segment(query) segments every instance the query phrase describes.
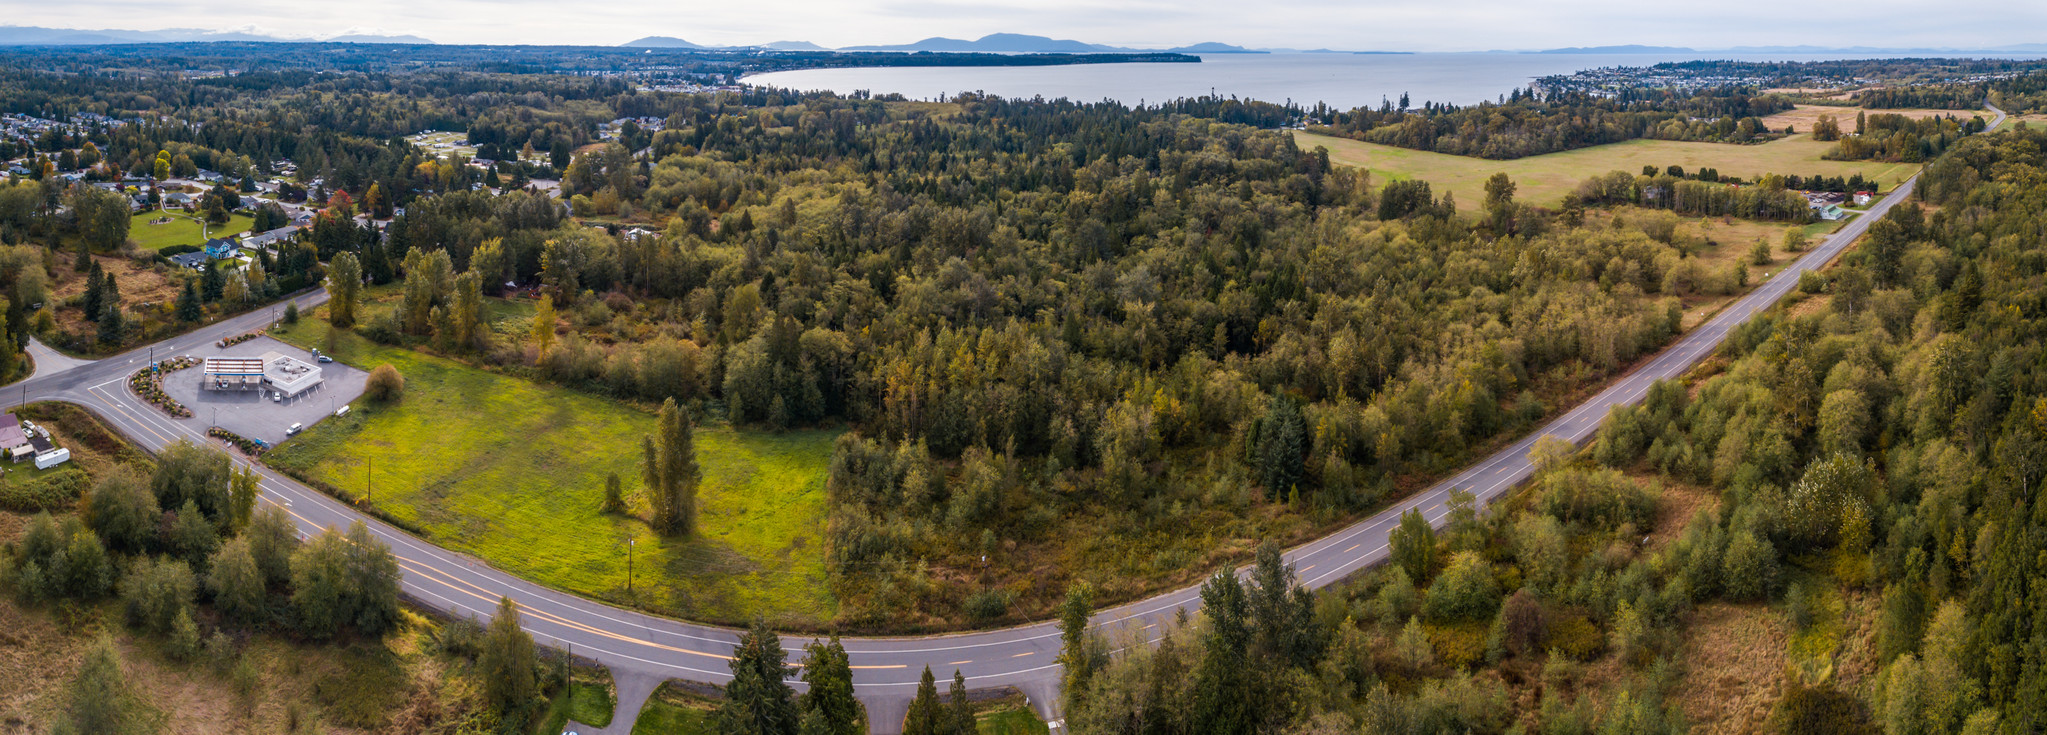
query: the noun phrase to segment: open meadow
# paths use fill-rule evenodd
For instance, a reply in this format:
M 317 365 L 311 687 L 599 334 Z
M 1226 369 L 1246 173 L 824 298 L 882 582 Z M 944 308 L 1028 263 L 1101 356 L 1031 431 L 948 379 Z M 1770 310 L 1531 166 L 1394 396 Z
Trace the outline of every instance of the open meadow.
M 209 237 L 218 237 L 237 234 L 250 230 L 254 220 L 249 215 L 233 214 L 226 224 L 206 226 L 197 218 L 180 212 L 152 210 L 134 214 L 131 219 L 129 238 L 143 251 L 157 251 L 167 247 L 179 245 L 203 245 Z M 151 223 L 164 219 L 169 221 L 158 224 Z
M 1803 133 L 1763 144 L 1741 145 L 1702 142 L 1638 140 L 1510 160 L 1491 160 L 1414 150 L 1298 131 L 1293 134 L 1302 148 L 1326 147 L 1333 162 L 1368 169 L 1378 185 L 1395 180 L 1419 179 L 1428 181 L 1437 193 L 1452 191 L 1462 209 L 1475 210 L 1484 200 L 1484 181 L 1495 172 L 1506 172 L 1518 185 L 1517 200 L 1553 207 L 1588 178 L 1614 171 L 1640 172 L 1646 164 L 1662 168 L 1675 164 L 1691 170 L 1712 166 L 1725 175 L 1749 179 L 1766 174 L 1847 176 L 1858 173 L 1880 182 L 1886 191 L 1917 172 L 1920 165 L 1854 161 L 1830 161 L 1820 158 L 1834 143 L 1817 141 Z
M 1972 111 L 1933 109 L 1882 109 L 1868 110 L 1858 107 L 1843 107 L 1823 105 L 1796 105 L 1793 109 L 1773 114 L 1762 119 L 1763 125 L 1773 131 L 1780 131 L 1787 126 L 1792 126 L 1801 133 L 1810 132 L 1821 116 L 1832 116 L 1845 134 L 1854 131 L 1854 122 L 1858 113 L 1877 114 L 1894 114 L 1916 119 L 1952 115 L 1964 120 L 1972 116 L 1981 116 L 1987 123 L 1995 114 L 1987 110 Z
M 347 332 L 330 349 L 337 359 L 366 369 L 390 362 L 407 379 L 404 398 L 393 406 L 361 405 L 349 415 L 323 422 L 267 456 L 271 463 L 352 500 L 367 495 L 379 512 L 438 543 L 473 554 L 521 577 L 583 595 L 708 622 L 741 623 L 759 614 L 782 626 L 813 628 L 829 623 L 837 609 L 825 578 L 825 472 L 837 431 L 819 430 L 774 433 L 737 431 L 723 425 L 699 425 L 695 441 L 703 477 L 699 494 L 701 534 L 691 539 L 666 538 L 648 529 L 644 504 L 635 500 L 629 515 L 601 512 L 607 474 L 617 474 L 629 496 L 639 488 L 640 441 L 655 425 L 651 413 L 607 399 L 488 371 L 412 350 L 382 346 Z M 312 318 L 275 336 L 305 346 L 327 348 L 326 323 Z M 628 586 L 628 541 L 634 543 L 632 585 Z

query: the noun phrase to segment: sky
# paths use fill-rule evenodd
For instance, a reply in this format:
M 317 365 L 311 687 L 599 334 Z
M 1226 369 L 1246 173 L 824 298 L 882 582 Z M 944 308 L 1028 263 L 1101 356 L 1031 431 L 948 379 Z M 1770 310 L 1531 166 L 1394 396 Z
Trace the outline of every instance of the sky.
M 0 0 L 0 24 L 85 29 L 195 28 L 251 31 L 291 37 L 325 37 L 346 33 L 411 34 L 446 43 L 614 45 L 651 34 L 679 37 L 698 44 L 736 45 L 798 39 L 828 46 L 905 43 L 932 36 L 974 38 L 993 32 L 1027 33 L 1131 47 L 1162 47 L 1216 41 L 1252 47 L 1331 48 L 1343 50 L 1462 51 L 1632 44 L 1719 48 L 1744 45 L 1787 45 L 1981 48 L 2047 41 L 2047 2 L 2014 0 L 1928 4 L 1922 0 L 1863 0 L 1844 6 L 1807 3 L 1674 2 L 1654 0 L 1126 0 L 690 0 L 650 3 L 565 0 L 364 0 L 284 3 L 243 0 Z

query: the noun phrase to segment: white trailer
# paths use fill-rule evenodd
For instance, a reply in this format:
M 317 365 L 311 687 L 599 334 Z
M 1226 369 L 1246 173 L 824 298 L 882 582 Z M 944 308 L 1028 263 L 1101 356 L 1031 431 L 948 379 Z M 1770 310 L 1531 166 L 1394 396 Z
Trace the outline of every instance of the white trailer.
M 35 457 L 35 466 L 39 469 L 45 469 L 70 461 L 70 453 L 68 448 L 59 448 L 52 451 L 40 454 Z

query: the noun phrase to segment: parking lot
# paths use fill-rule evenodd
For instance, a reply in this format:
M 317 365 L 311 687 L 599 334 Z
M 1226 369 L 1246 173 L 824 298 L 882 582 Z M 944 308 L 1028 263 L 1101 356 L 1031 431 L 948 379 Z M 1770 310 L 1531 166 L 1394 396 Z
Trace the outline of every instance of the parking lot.
M 295 423 L 310 427 L 361 395 L 366 383 L 367 373 L 337 362 L 319 363 L 305 350 L 268 337 L 260 337 L 223 349 L 209 344 L 188 354 L 201 360 L 211 357 L 235 357 L 258 358 L 269 352 L 275 352 L 318 365 L 324 382 L 294 397 L 275 400 L 271 390 L 204 390 L 204 367 L 196 365 L 167 375 L 164 381 L 164 390 L 193 411 L 192 421 L 205 426 L 217 426 L 245 437 L 275 444 L 285 439 L 287 429 Z

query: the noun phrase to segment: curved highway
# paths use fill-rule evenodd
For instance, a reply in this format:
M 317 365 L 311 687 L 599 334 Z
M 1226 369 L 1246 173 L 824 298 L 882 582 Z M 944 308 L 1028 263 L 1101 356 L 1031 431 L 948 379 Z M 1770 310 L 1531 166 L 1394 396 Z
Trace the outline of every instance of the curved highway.
M 305 534 L 362 521 L 395 552 L 403 570 L 402 588 L 414 600 L 456 615 L 487 621 L 501 595 L 521 605 L 523 623 L 537 640 L 604 663 L 619 681 L 621 705 L 632 709 L 654 683 L 671 678 L 720 683 L 729 679 L 728 656 L 736 644 L 736 632 L 627 610 L 536 585 L 367 517 L 348 506 L 259 464 L 264 502 L 287 508 Z M 1336 532 L 1285 553 L 1308 587 L 1323 587 L 1386 558 L 1389 534 L 1403 513 L 1416 509 L 1440 525 L 1452 489 L 1469 490 L 1486 504 L 1530 477 L 1529 451 L 1542 436 L 1555 436 L 1577 444 L 1587 441 L 1612 406 L 1637 402 L 1655 381 L 1677 377 L 1715 350 L 1727 334 L 1791 292 L 1801 272 L 1827 264 L 1866 231 L 1871 222 L 1910 194 L 1917 178 L 1906 182 L 1806 254 L 1598 394 L 1533 433 L 1450 478 Z M 847 638 L 857 693 L 867 705 L 874 733 L 896 733 L 924 666 L 941 675 L 962 671 L 974 688 L 1015 686 L 1029 696 L 1042 717 L 1056 717 L 1059 633 L 1050 621 L 1025 626 L 944 636 Z M 126 390 L 126 376 L 146 364 L 151 351 L 142 348 L 96 362 L 48 365 L 1 397 L 28 401 L 57 400 L 83 405 L 144 448 L 154 451 L 182 439 L 204 442 L 205 425 L 197 419 L 172 419 Z M 1148 630 L 1170 620 L 1179 608 L 1198 609 L 1198 587 L 1188 587 L 1095 613 L 1092 623 L 1109 634 Z M 155 355 L 175 355 L 222 338 L 259 329 L 272 321 L 268 309 L 236 317 L 154 345 Z M 784 646 L 797 659 L 809 636 L 784 636 Z M 325 293 L 315 292 L 295 298 L 302 309 L 325 302 Z M 630 728 L 637 710 L 620 712 L 612 731 Z

